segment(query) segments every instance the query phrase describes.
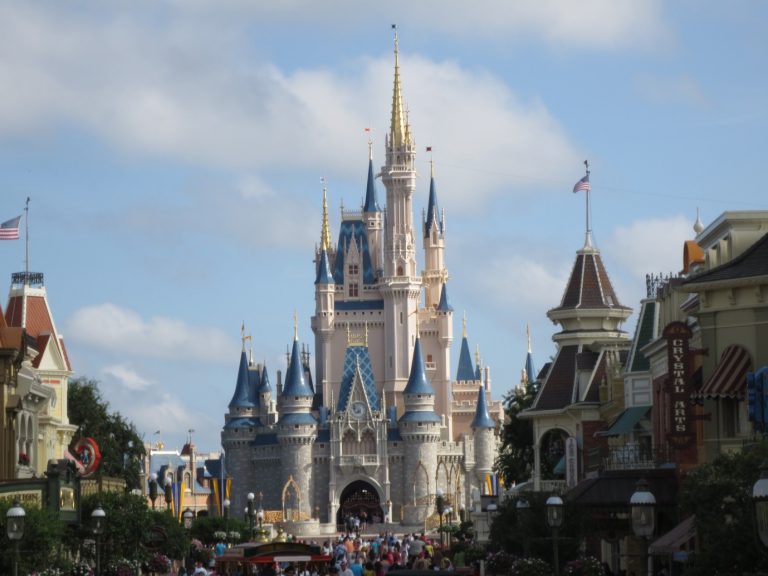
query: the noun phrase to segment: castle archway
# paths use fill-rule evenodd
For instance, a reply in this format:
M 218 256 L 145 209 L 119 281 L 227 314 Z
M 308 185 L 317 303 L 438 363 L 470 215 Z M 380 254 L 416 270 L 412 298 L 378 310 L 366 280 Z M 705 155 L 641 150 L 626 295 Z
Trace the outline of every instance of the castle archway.
M 361 522 L 369 524 L 383 522 L 385 514 L 378 492 L 374 486 L 365 480 L 355 480 L 345 487 L 340 496 L 336 519 L 337 525 L 346 526 L 349 519 L 359 518 Z

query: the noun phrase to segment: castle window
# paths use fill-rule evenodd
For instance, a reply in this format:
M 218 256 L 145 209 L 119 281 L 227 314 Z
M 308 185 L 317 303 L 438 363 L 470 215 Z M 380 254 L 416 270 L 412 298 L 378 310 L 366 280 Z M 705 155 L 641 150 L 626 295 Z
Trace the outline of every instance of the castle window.
M 357 283 L 350 283 L 348 286 L 348 296 L 353 297 L 358 297 L 359 295 L 359 287 Z
M 433 358 L 432 354 L 428 354 L 427 357 L 427 362 L 431 363 L 432 361 L 433 363 Z
M 355 263 L 353 264 L 349 264 L 348 267 L 348 274 L 351 275 L 357 276 L 359 273 L 359 265 Z

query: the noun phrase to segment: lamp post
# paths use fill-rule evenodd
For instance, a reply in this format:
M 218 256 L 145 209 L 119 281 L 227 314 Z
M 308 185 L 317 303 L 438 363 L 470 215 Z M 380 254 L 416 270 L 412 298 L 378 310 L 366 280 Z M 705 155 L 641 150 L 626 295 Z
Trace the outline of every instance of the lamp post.
M 525 557 L 529 556 L 529 540 L 527 531 L 525 529 L 525 522 L 530 511 L 530 503 L 524 498 L 517 499 L 516 506 L 518 530 L 523 534 L 523 539 L 524 555 Z
M 173 513 L 171 506 L 173 500 L 172 487 L 172 481 L 170 477 L 166 476 L 164 484 L 164 497 L 167 509 L 170 514 L 174 514 Z
M 644 479 L 640 479 L 637 483 L 636 490 L 632 495 L 630 499 L 630 511 L 633 531 L 636 536 L 641 539 L 643 548 L 642 563 L 643 561 L 642 574 L 645 575 L 651 574 L 648 568 L 648 539 L 653 535 L 655 527 L 655 509 L 656 501 L 654 496 L 648 489 L 648 484 Z
M 443 515 L 445 508 L 444 492 L 439 487 L 436 491 L 435 505 L 436 509 L 439 516 L 439 524 L 440 542 L 442 548 L 443 542 Z
M 562 526 L 564 518 L 564 504 L 562 498 L 556 495 L 548 497 L 545 505 L 547 516 L 547 523 L 552 530 L 553 550 L 553 569 L 556 576 L 559 576 L 559 553 L 558 530 Z
M 267 533 L 263 526 L 265 516 L 263 508 L 262 509 L 261 504 L 256 513 L 256 518 L 258 525 L 258 529 L 257 542 L 267 542 L 269 538 L 268 539 Z
M 195 514 L 190 508 L 186 508 L 182 514 L 183 526 L 188 536 L 190 535 L 192 525 Z M 185 560 L 185 566 L 188 570 L 191 564 L 191 543 L 187 545 L 187 552 Z
M 155 510 L 155 502 L 157 498 L 158 494 L 158 488 L 157 475 L 154 471 L 150 474 L 149 487 L 149 495 L 152 505 L 152 509 Z
M 11 508 L 9 508 L 6 515 L 7 525 L 7 537 L 12 541 L 14 546 L 13 567 L 13 576 L 18 576 L 19 548 L 19 541 L 23 538 L 25 518 L 26 514 L 24 509 L 16 499 Z
M 92 530 L 96 538 L 96 569 L 95 576 L 101 576 L 101 536 L 104 532 L 106 523 L 106 514 L 100 504 L 91 513 Z
M 249 525 L 249 536 L 252 541 L 254 537 L 254 513 L 255 515 L 254 506 L 254 501 L 255 495 L 251 492 L 247 494 L 247 513 Z
M 760 476 L 753 486 L 752 494 L 752 498 L 755 508 L 755 516 L 757 532 L 759 538 L 764 547 L 768 547 L 768 459 L 760 465 Z
M 225 543 L 228 548 L 229 546 L 229 535 L 228 526 L 230 507 L 231 503 L 229 499 L 224 499 L 222 503 L 223 509 L 223 515 L 224 519 Z

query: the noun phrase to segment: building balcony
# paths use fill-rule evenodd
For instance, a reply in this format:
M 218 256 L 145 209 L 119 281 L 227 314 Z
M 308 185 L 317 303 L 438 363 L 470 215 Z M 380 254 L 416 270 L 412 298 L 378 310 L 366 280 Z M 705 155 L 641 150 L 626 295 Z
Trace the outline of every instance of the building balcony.
M 628 442 L 624 446 L 592 449 L 587 454 L 586 468 L 588 472 L 615 470 L 646 469 L 653 469 L 674 462 L 674 451 L 666 445 L 653 447 L 636 442 Z
M 374 474 L 379 465 L 379 457 L 375 454 L 370 455 L 347 455 L 339 457 L 337 461 L 338 465 L 342 472 L 346 473 L 350 473 L 356 470 L 363 471 L 367 474 L 370 475 Z

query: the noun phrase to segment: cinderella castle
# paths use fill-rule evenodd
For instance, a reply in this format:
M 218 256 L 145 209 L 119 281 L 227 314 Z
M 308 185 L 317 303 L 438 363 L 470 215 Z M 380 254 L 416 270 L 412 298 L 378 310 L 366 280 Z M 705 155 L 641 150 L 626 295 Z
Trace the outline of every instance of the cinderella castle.
M 497 454 L 499 425 L 504 413 L 500 402 L 491 400 L 490 368 L 481 365 L 478 351 L 473 362 L 464 321 L 459 361 L 453 380 L 451 359 L 454 313 L 448 297 L 448 271 L 445 264 L 445 213 L 439 210 L 433 170 L 421 228 L 424 268 L 419 272 L 412 200 L 416 191 L 416 145 L 403 103 L 397 41 L 395 35 L 393 93 L 389 131 L 385 138 L 385 161 L 377 175 L 370 146 L 365 202 L 358 211 L 343 210 L 337 242 L 332 244 L 326 191 L 324 189 L 320 244 L 315 248 L 315 312 L 310 324 L 314 333 L 314 370 L 310 365 L 310 349 L 299 344 L 297 323 L 284 377 L 278 372 L 273 389 L 266 366 L 254 363 L 245 349 L 245 335 L 237 380 L 221 434 L 232 510 L 243 510 L 249 496 L 268 522 L 288 523 L 295 534 L 314 524 L 335 527 L 350 515 L 420 526 L 434 511 L 435 494 L 443 493 L 445 503 L 456 512 L 478 506 Z M 379 205 L 375 179 L 380 178 L 386 190 L 386 207 Z

